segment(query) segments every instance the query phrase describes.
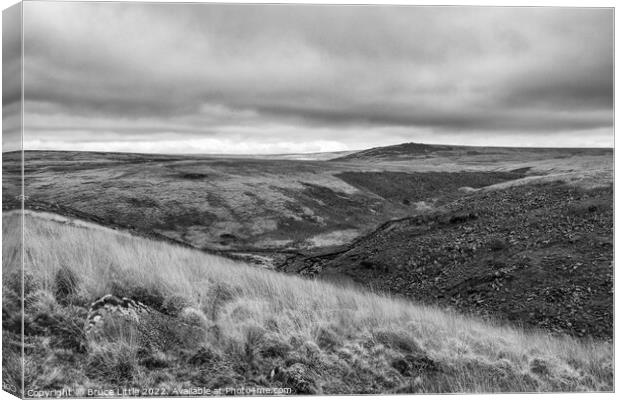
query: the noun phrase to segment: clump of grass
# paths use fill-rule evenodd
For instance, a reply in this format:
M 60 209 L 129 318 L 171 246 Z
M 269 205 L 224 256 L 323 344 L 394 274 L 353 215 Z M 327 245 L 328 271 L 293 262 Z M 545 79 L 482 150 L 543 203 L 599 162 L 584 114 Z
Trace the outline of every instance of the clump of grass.
M 203 307 L 207 316 L 213 321 L 217 321 L 220 313 L 225 304 L 234 298 L 234 289 L 225 281 L 223 282 L 216 282 L 211 288 L 208 293 L 208 298 Z
M 78 292 L 79 279 L 76 273 L 70 268 L 64 266 L 57 270 L 55 277 L 55 297 L 58 302 L 65 305 L 71 302 L 72 298 L 76 296 Z
M 200 366 L 212 363 L 221 359 L 220 355 L 211 346 L 207 345 L 201 345 L 187 360 L 188 363 L 194 366 Z
M 166 311 L 172 304 L 170 303 L 176 301 L 176 296 L 167 297 L 165 293 L 157 286 L 140 283 L 138 279 L 125 279 L 118 277 L 121 279 L 116 279 L 109 283 L 109 293 L 114 295 L 120 298 L 127 297 L 144 304 L 154 309 L 161 311 Z
M 169 315 L 175 316 L 180 314 L 183 310 L 187 308 L 190 304 L 184 296 L 176 295 L 172 295 L 163 299 L 161 311 Z
M 342 345 L 342 338 L 335 332 L 331 328 L 327 327 L 320 327 L 317 332 L 316 337 L 316 341 L 320 348 L 327 350 L 332 350 Z
M 376 341 L 390 348 L 397 349 L 407 353 L 419 352 L 421 351 L 420 347 L 414 339 L 410 335 L 404 334 L 399 333 L 394 331 L 390 331 L 378 330 L 374 335 Z
M 21 286 L 21 271 L 15 271 L 7 272 L 6 269 L 3 273 L 2 309 L 2 324 L 3 332 L 12 332 L 16 334 L 21 334 L 22 324 L 22 298 L 24 298 Z
M 22 372 L 23 368 L 22 357 L 22 346 L 21 335 L 14 333 L 3 328 L 2 337 L 2 375 L 5 388 L 4 389 L 15 395 L 19 395 L 18 391 L 22 390 Z
M 120 386 L 128 385 L 134 382 L 139 362 L 136 344 L 129 342 L 120 341 L 115 343 L 106 343 L 94 346 L 90 349 L 86 363 L 86 368 L 87 376 L 96 380 Z
M 119 241 L 114 233 L 63 225 L 29 216 L 26 223 L 27 271 L 35 280 L 32 293 L 39 297 L 41 304 L 26 310 L 30 319 L 42 310 L 45 302 L 59 313 L 73 310 L 69 320 L 80 321 L 87 305 L 63 303 L 75 291 L 65 290 L 57 297 L 57 276 L 64 276 L 63 267 L 74 271 L 79 280 L 66 279 L 88 303 L 108 293 L 133 298 L 150 306 L 162 322 L 157 334 L 164 339 L 161 346 L 150 346 L 140 339 L 140 330 L 126 329 L 99 339 L 87 339 L 85 352 L 58 342 L 27 354 L 29 365 L 37 366 L 27 376 L 26 385 L 57 385 L 59 376 L 68 384 L 80 387 L 114 384 L 188 386 L 195 384 L 246 384 L 290 387 L 298 393 L 466 392 L 587 390 L 608 391 L 613 389 L 613 354 L 611 344 L 524 330 L 475 319 L 350 287 L 275 273 L 188 249 L 139 238 L 124 237 Z M 38 334 L 50 338 L 61 335 L 48 328 Z M 9 262 L 4 272 L 9 275 L 16 269 Z M 57 377 L 47 382 L 35 377 L 44 375 Z M 178 336 L 178 327 L 187 327 L 187 335 Z M 3 255 L 15 252 L 3 246 Z M 59 325 L 70 327 L 71 321 L 63 321 Z
M 67 349 L 76 352 L 84 352 L 86 348 L 86 340 L 84 328 L 84 324 L 87 314 L 83 308 L 71 306 L 64 308 L 60 311 L 50 316 L 50 321 L 49 332 L 51 336 L 50 346 Z
M 280 338 L 279 336 L 272 333 L 266 333 L 264 336 L 264 340 L 259 349 L 261 357 L 268 359 L 274 359 L 276 358 L 284 360 L 292 350 L 293 348 L 288 342 Z
M 293 389 L 296 394 L 321 394 L 322 391 L 316 382 L 318 376 L 305 365 L 301 363 L 296 363 L 279 372 L 278 379 L 285 385 Z

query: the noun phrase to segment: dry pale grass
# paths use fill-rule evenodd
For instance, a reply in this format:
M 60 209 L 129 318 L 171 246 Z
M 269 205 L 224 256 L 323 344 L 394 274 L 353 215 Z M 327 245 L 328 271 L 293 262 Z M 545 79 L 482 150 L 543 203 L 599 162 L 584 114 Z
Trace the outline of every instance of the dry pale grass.
M 220 372 L 192 367 L 181 356 L 173 354 L 156 355 L 169 370 L 132 365 L 131 343 L 123 342 L 123 354 L 91 345 L 96 353 L 68 359 L 65 370 L 74 372 L 62 385 L 92 386 L 109 382 L 111 374 L 88 374 L 88 366 L 109 365 L 116 374 L 115 359 L 127 369 L 126 382 L 145 385 L 231 384 L 275 385 L 274 380 L 299 392 L 318 393 L 433 392 L 609 391 L 613 389 L 613 348 L 611 344 L 550 335 L 481 321 L 442 310 L 347 287 L 263 270 L 234 261 L 171 245 L 107 231 L 67 225 L 28 215 L 25 220 L 26 272 L 34 275 L 41 293 L 55 293 L 59 271 L 68 268 L 78 276 L 76 299 L 91 301 L 125 287 L 128 294 L 137 289 L 159 294 L 165 299 L 180 299 L 203 316 L 209 327 L 203 341 L 196 344 L 196 349 L 211 348 L 228 368 Z M 5 230 L 16 222 L 17 215 L 5 215 L 3 257 L 4 267 L 11 267 L 17 241 Z M 52 385 L 41 374 L 51 374 L 42 363 L 28 381 L 39 387 Z M 63 365 L 49 365 L 56 372 L 54 385 L 58 386 L 58 371 Z M 273 370 L 287 371 L 273 376 Z M 58 355 L 52 362 L 63 363 Z M 51 355 L 40 356 L 49 362 Z M 186 370 L 182 376 L 178 368 Z

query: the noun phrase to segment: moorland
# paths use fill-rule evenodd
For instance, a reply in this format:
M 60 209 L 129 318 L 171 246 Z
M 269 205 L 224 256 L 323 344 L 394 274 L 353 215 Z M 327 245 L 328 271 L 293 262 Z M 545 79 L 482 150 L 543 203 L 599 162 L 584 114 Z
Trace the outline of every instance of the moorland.
M 289 385 L 298 393 L 345 393 L 610 390 L 613 384 L 612 348 L 613 320 L 613 150 L 605 149 L 482 148 L 409 143 L 354 152 L 330 154 L 259 156 L 167 155 L 50 151 L 24 151 L 24 178 L 26 289 L 27 383 L 38 387 L 95 386 L 103 383 L 180 386 L 207 384 Z M 17 344 L 20 328 L 12 318 L 21 292 L 14 266 L 19 263 L 17 210 L 21 205 L 21 153 L 3 153 L 3 230 L 4 244 L 3 344 L 9 349 Z M 91 302 L 109 294 L 138 301 L 159 320 L 190 327 L 183 338 L 165 330 L 161 335 L 173 346 L 147 346 L 125 340 L 141 336 L 135 325 L 117 327 L 96 339 L 83 333 Z M 45 359 L 63 367 L 54 373 L 47 369 Z
M 532 149 L 443 146 L 410 143 L 352 153 L 303 155 L 263 156 L 200 156 L 48 151 L 25 151 L 24 156 L 24 179 L 27 208 L 53 212 L 173 241 L 208 251 L 264 253 L 278 253 L 322 249 L 349 243 L 354 239 L 368 233 L 386 221 L 426 212 L 461 196 L 469 190 L 512 182 L 531 182 L 545 178 L 597 185 L 611 182 L 612 158 L 610 149 Z M 14 198 L 20 183 L 12 181 L 21 170 L 21 153 L 4 153 L 3 208 L 10 209 L 19 205 Z

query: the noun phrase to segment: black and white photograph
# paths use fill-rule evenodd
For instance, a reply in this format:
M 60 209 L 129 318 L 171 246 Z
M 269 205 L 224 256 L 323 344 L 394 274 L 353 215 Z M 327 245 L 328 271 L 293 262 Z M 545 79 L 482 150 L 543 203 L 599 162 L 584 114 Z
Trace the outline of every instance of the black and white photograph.
M 4 5 L 2 28 L 2 389 L 20 398 L 166 397 L 614 392 L 614 7 L 590 6 L 525 6 L 97 1 L 32 1 Z

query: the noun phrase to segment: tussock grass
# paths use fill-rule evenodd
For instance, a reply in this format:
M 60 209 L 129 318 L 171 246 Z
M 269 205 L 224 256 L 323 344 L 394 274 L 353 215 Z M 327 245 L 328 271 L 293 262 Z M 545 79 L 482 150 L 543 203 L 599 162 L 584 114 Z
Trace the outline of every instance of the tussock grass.
M 611 344 L 567 337 L 554 337 L 543 332 L 529 331 L 481 321 L 432 307 L 423 306 L 350 287 L 271 272 L 230 260 L 167 244 L 54 222 L 33 216 L 25 216 L 26 275 L 37 280 L 31 291 L 37 297 L 25 314 L 33 321 L 45 309 L 49 315 L 63 314 L 69 331 L 71 315 L 77 324 L 84 315 L 74 310 L 87 308 L 90 302 L 108 293 L 131 297 L 175 318 L 196 320 L 205 325 L 204 334 L 190 346 L 157 350 L 145 349 L 131 332 L 106 341 L 85 343 L 86 352 L 77 345 L 54 346 L 54 342 L 41 337 L 58 335 L 51 326 L 29 339 L 41 346 L 27 353 L 25 387 L 96 387 L 104 384 L 153 386 L 171 389 L 186 386 L 207 385 L 211 387 L 248 386 L 290 387 L 298 393 L 456 392 L 609 391 L 613 389 L 613 349 Z M 10 276 L 15 244 L 8 232 L 3 232 L 5 240 L 3 248 L 4 276 Z M 16 215 L 4 215 L 3 231 L 18 221 Z

